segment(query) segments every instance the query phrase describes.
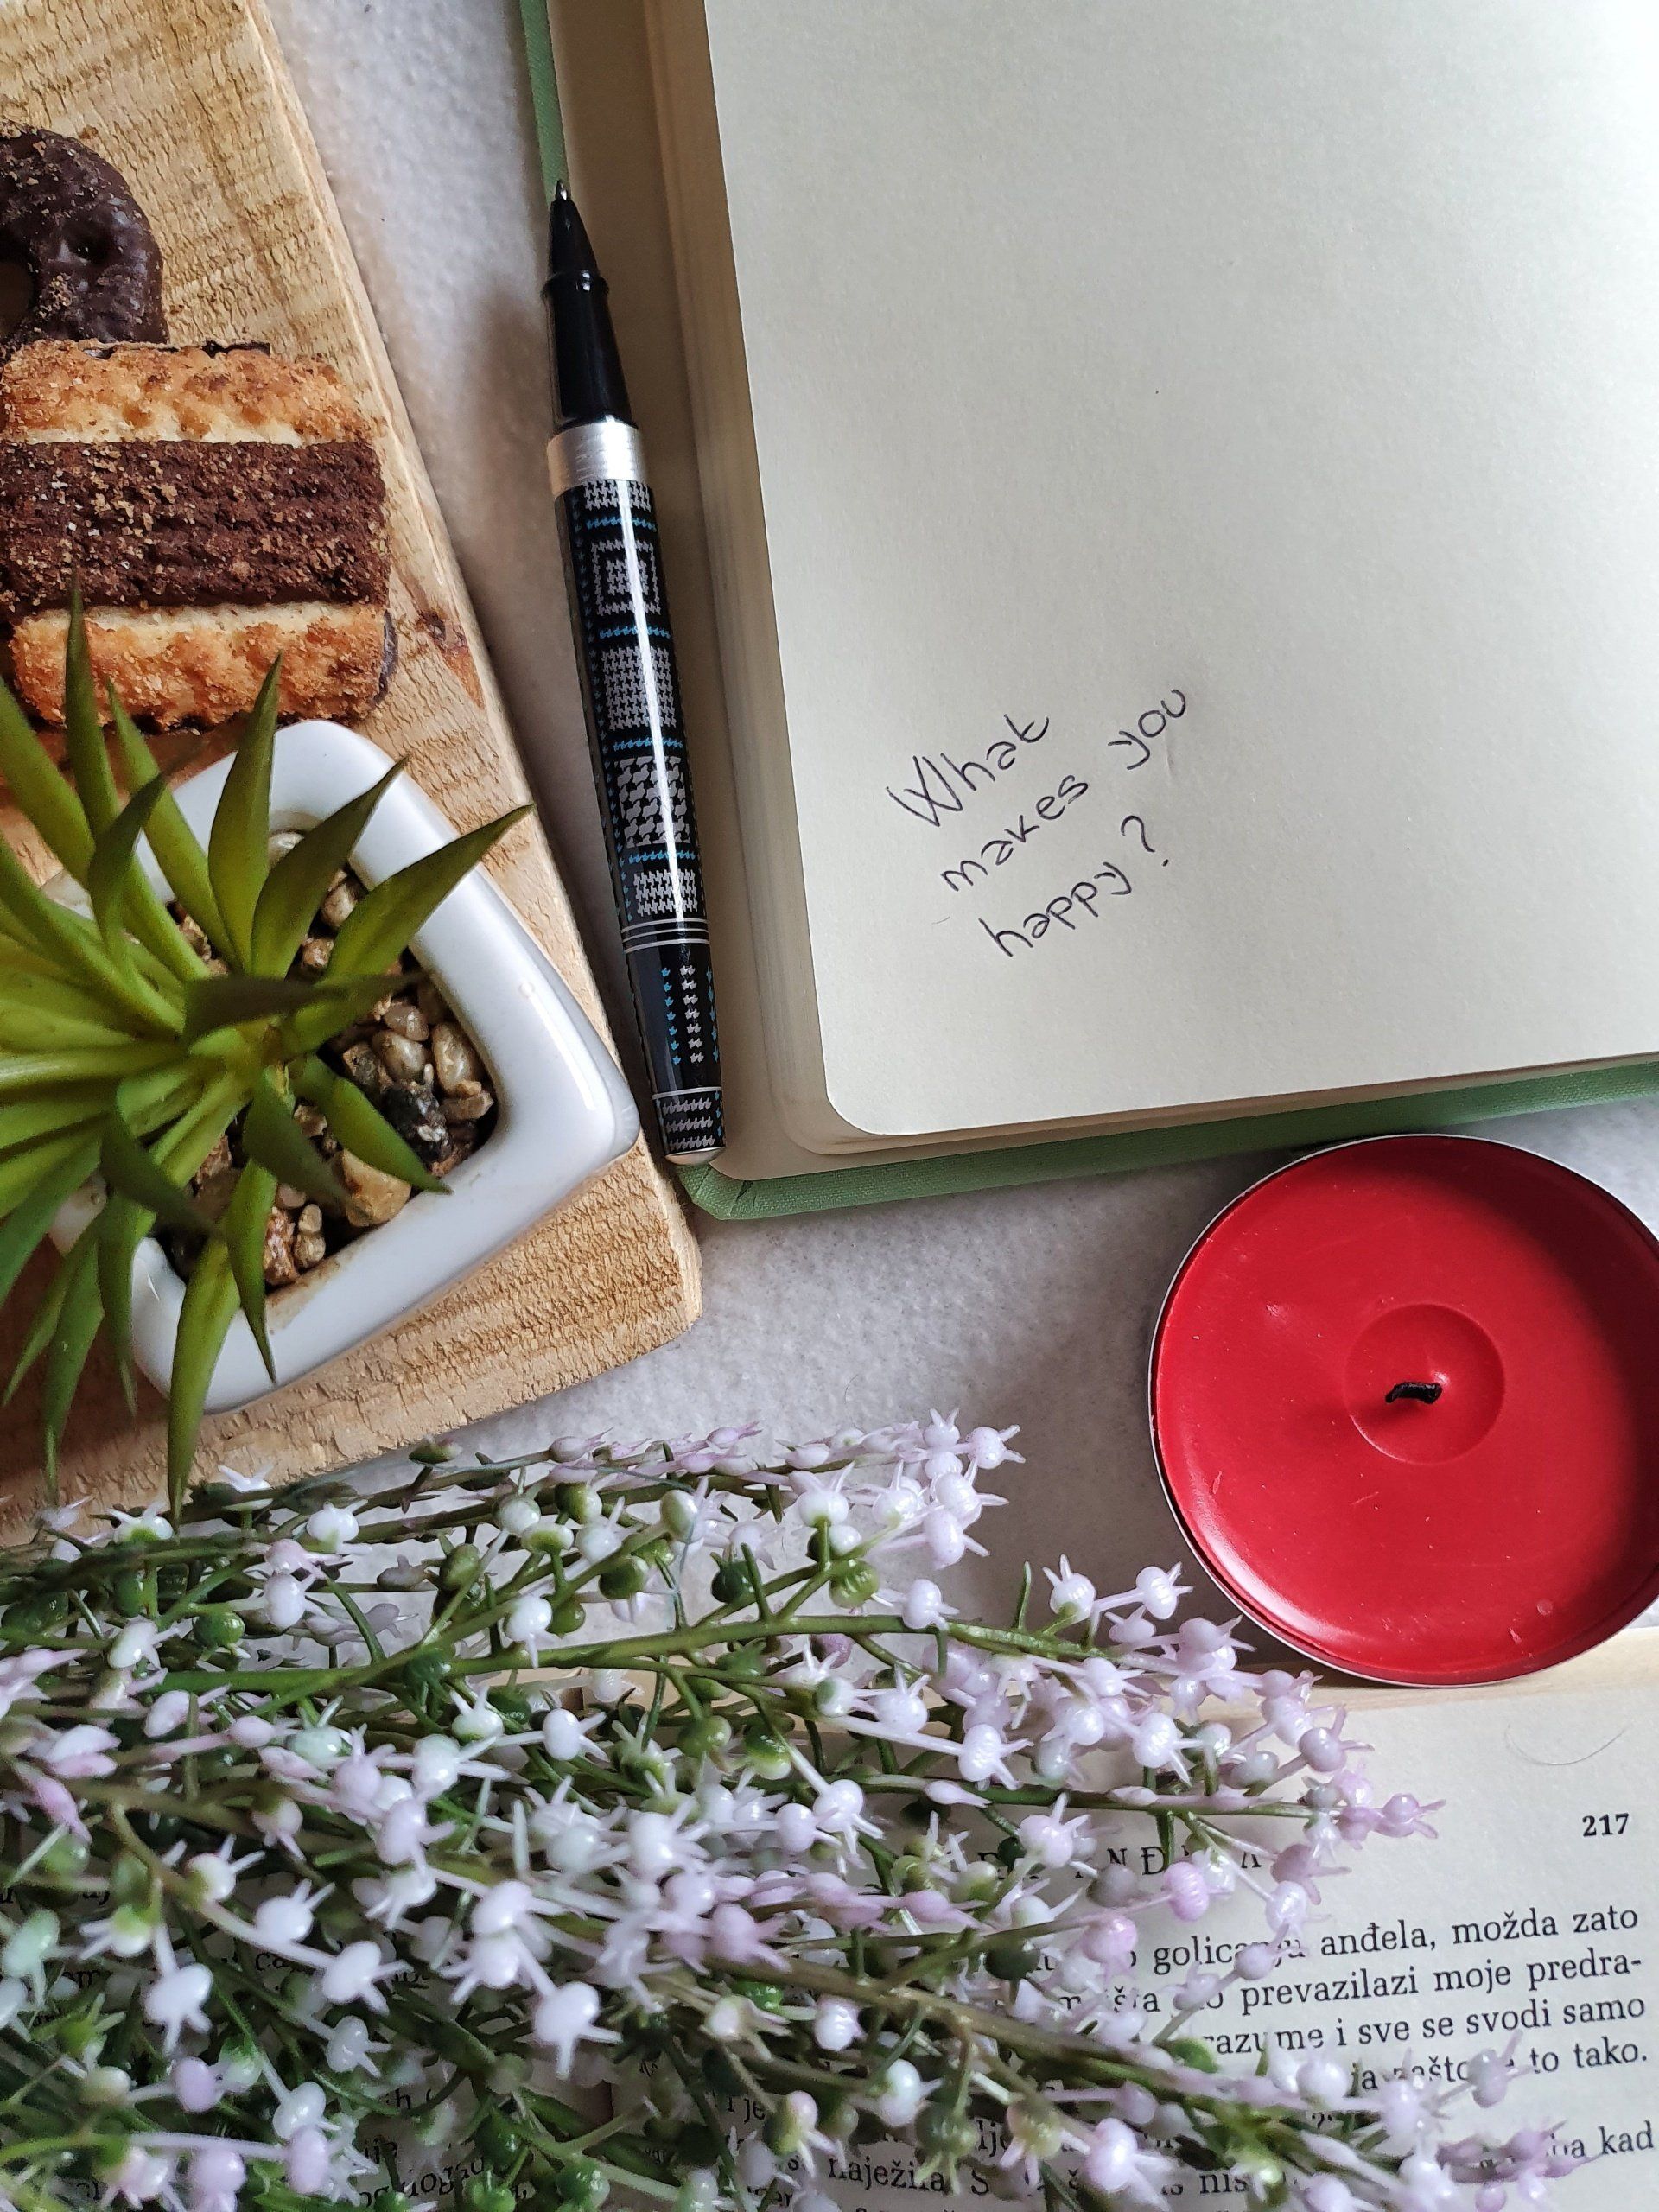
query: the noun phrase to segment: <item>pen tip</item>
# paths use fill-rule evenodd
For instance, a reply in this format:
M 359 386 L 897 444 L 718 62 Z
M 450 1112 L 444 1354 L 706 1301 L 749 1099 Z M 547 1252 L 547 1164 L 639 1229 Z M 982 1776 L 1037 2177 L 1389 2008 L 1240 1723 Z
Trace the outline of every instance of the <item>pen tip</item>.
M 574 278 L 590 288 L 601 282 L 593 250 L 579 213 L 564 181 L 561 179 L 549 208 L 548 265 L 550 278 Z

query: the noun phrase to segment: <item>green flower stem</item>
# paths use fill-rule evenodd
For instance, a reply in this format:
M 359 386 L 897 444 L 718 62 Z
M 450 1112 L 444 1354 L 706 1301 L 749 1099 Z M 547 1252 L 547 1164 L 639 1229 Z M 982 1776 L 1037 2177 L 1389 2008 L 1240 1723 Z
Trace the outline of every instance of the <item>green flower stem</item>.
M 589 1670 L 599 1666 L 626 1669 L 639 1662 L 661 1657 L 689 1657 L 711 1645 L 731 1645 L 775 1639 L 779 1629 L 774 1621 L 722 1621 L 712 1615 L 699 1620 L 693 1627 L 561 1648 L 536 1671 L 543 1674 Z M 849 1624 L 845 1616 L 831 1615 L 795 1619 L 789 1624 L 789 1633 L 807 1636 L 846 1634 Z M 470 1675 L 499 1671 L 499 1662 L 485 1656 L 460 1662 L 456 1672 Z M 901 1617 L 865 1617 L 868 1627 L 896 1633 L 906 1633 Z
M 96 2138 L 84 2126 L 71 2133 L 53 2137 L 32 2137 L 12 2144 L 0 2145 L 0 2167 L 29 2163 L 61 2151 L 89 2147 Z
M 1155 2067 L 1138 2063 L 1090 2038 L 1046 2029 L 937 1993 L 866 1979 L 792 1959 L 774 1978 L 780 1984 L 845 1999 L 865 2010 L 880 2010 L 924 2025 L 937 2022 L 954 2038 L 971 2037 L 991 2050 L 1001 2048 L 1075 2070 L 1081 2085 L 1116 2086 L 1133 2082 L 1157 2094 L 1168 2094 L 1169 2078 Z M 1191 2089 L 1185 2101 L 1195 2107 L 1234 2117 L 1237 2108 L 1223 2095 L 1210 2098 L 1200 2089 Z M 727 1966 L 724 1971 L 743 1974 L 742 1966 Z
M 1114 1810 L 1134 1815 L 1146 1815 L 1155 1810 L 1179 1813 L 1188 1807 L 1206 1802 L 1200 1798 L 1158 1791 L 1155 1808 L 1144 1802 L 1126 1802 L 1120 1791 L 1081 1791 L 1070 1786 L 1034 1783 L 1011 1788 L 989 1783 L 976 1786 L 976 1797 L 989 1804 L 1039 1808 L 1051 1806 L 1064 1797 L 1068 1806 L 1082 1809 Z M 1314 1815 L 1301 1806 L 1254 1797 L 1237 1808 L 1236 1818 L 1288 1817 L 1304 1824 Z M 913 1796 L 929 1777 L 912 1772 L 893 1776 L 871 1774 L 861 1776 L 861 1786 L 868 1792 L 896 1791 Z M 951 1738 L 939 1738 L 940 1751 L 950 1749 Z

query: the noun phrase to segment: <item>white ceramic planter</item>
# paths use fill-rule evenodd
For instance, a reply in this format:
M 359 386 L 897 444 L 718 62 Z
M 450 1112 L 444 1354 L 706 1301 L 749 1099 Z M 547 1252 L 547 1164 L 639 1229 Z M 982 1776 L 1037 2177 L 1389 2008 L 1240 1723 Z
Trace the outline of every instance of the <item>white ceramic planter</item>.
M 609 1053 L 552 967 L 486 874 L 475 870 L 447 898 L 413 941 L 413 950 L 481 1051 L 498 1098 L 498 1122 L 488 1140 L 450 1175 L 448 1194 L 416 1193 L 390 1222 L 371 1230 L 270 1300 L 267 1325 L 280 1384 L 296 1380 L 421 1307 L 510 1243 L 631 1146 L 639 1127 L 633 1101 Z M 385 772 L 386 756 L 360 735 L 335 723 L 305 722 L 278 732 L 272 766 L 273 830 L 305 829 L 368 787 Z M 353 870 L 370 885 L 448 841 L 454 828 L 406 777 L 385 793 L 353 855 Z M 144 1374 L 164 1392 L 170 1377 L 184 1285 L 155 1239 L 145 1240 L 136 1257 L 133 1283 L 133 1356 Z M 209 1412 L 226 1411 L 273 1388 L 245 1320 L 238 1314 L 226 1340 L 207 1400 Z M 204 843 L 230 765 L 226 760 L 179 786 L 181 810 Z M 79 1230 L 92 1201 L 81 1195 L 61 1209 L 52 1234 L 61 1247 Z

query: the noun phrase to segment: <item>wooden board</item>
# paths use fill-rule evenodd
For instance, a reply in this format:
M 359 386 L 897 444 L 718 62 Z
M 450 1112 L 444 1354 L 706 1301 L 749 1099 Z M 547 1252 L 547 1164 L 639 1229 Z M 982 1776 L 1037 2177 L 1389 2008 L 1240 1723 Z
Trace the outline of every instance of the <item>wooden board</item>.
M 461 828 L 486 820 L 528 796 L 505 718 L 444 529 L 336 209 L 260 0 L 0 0 L 0 130 L 33 124 L 83 136 L 128 176 L 164 249 L 168 311 L 175 339 L 254 338 L 328 357 L 353 385 L 376 424 L 387 482 L 400 664 L 385 700 L 364 727 L 389 752 L 410 754 L 416 779 Z M 257 1405 L 207 1424 L 201 1460 L 285 1473 L 351 1463 L 575 1382 L 661 1344 L 690 1325 L 698 1309 L 696 1255 L 675 1197 L 641 1145 L 521 1243 L 399 1329 Z M 153 1495 L 159 1478 L 161 1399 L 147 1391 L 136 1427 L 125 1414 L 107 1365 L 93 1366 L 72 1421 L 64 1466 L 65 1492 L 113 1500 Z M 539 832 L 527 821 L 505 839 L 489 864 L 590 1015 L 604 1022 L 563 891 Z M 0 1527 L 35 1502 L 37 1408 L 24 1391 L 8 1411 L 0 1439 Z M 8 1372 L 35 1282 L 0 1318 L 0 1373 Z

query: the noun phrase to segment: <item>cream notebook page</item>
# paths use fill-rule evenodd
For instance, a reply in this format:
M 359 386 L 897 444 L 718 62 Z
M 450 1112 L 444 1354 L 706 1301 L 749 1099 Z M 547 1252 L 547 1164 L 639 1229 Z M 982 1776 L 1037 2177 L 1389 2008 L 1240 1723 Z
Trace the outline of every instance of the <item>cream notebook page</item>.
M 1387 10 L 1214 0 L 1011 7 L 1006 0 L 690 0 L 658 13 L 669 174 L 684 241 L 725 208 L 741 332 L 709 340 L 708 286 L 686 283 L 713 546 L 762 1001 L 791 1134 L 815 1148 L 1368 1091 L 1650 1054 L 1659 1045 L 1658 623 L 1659 10 L 1650 0 L 1402 1 Z M 765 547 L 736 543 L 746 471 L 758 493 Z M 697 175 L 710 93 L 721 176 Z M 685 27 L 702 15 L 709 39 L 702 85 Z

